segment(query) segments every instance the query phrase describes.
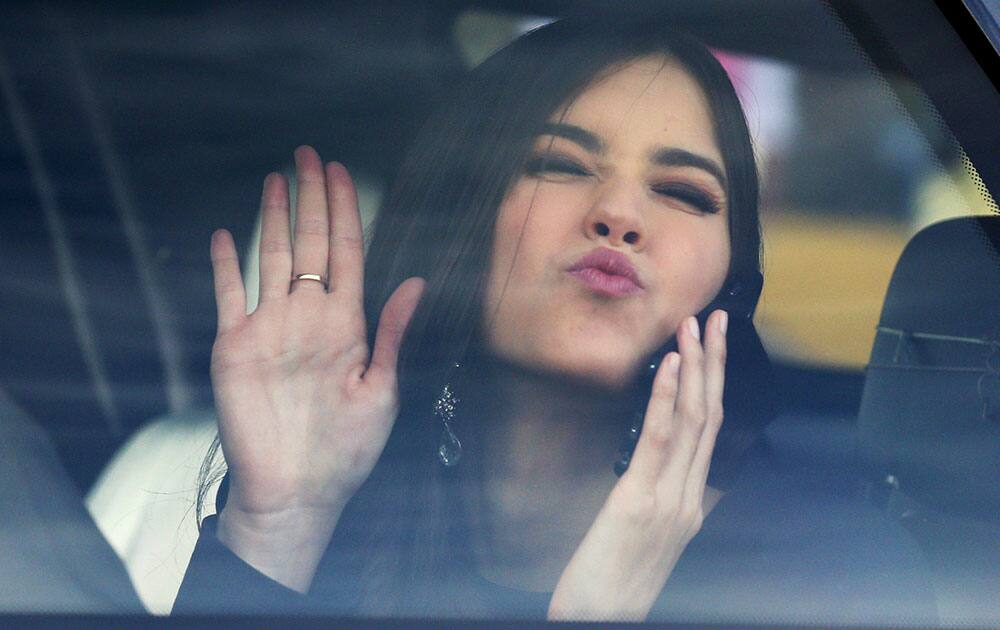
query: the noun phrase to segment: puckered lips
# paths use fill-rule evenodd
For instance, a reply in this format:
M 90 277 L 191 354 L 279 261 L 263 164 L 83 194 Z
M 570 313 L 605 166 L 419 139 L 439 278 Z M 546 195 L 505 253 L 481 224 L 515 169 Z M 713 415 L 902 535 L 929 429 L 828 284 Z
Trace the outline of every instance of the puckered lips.
M 644 286 L 635 268 L 624 254 L 605 247 L 599 247 L 586 254 L 565 270 L 592 292 L 599 295 L 611 297 L 623 297 L 642 292 Z

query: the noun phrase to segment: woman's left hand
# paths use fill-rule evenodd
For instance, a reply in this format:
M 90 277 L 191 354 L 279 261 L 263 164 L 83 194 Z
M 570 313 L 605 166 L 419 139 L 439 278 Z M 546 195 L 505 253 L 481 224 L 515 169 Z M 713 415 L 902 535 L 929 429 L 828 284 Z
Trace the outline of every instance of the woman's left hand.
M 726 352 L 725 328 L 728 314 L 716 310 L 708 319 L 702 347 L 695 317 L 685 319 L 676 332 L 679 353 L 668 353 L 656 374 L 640 437 L 627 472 L 622 475 L 558 581 L 549 606 L 548 618 L 563 620 L 644 620 L 686 546 L 699 530 L 706 512 L 703 504 L 709 466 L 716 438 L 723 419 L 723 398 Z

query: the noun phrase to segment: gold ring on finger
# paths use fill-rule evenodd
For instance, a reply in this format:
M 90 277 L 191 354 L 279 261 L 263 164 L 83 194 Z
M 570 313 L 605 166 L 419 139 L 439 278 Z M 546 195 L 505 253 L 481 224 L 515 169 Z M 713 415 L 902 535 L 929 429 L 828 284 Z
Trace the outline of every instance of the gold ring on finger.
M 311 273 L 304 273 L 293 276 L 291 282 L 302 281 L 312 281 L 319 282 L 323 286 L 324 290 L 328 288 L 328 282 L 322 275 Z

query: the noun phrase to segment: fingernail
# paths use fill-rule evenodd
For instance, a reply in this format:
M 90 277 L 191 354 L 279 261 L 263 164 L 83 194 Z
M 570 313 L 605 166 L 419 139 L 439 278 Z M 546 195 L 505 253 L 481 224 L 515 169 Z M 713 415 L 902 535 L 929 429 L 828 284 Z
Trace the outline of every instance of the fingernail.
M 667 358 L 667 366 L 671 373 L 675 374 L 678 372 L 680 359 L 679 354 L 671 352 Z
M 691 317 L 689 320 L 689 327 L 692 334 L 696 340 L 700 340 L 700 335 L 698 323 L 696 317 Z
M 724 335 L 726 335 L 728 324 L 728 314 L 726 311 L 722 311 L 720 318 L 718 323 L 720 332 Z

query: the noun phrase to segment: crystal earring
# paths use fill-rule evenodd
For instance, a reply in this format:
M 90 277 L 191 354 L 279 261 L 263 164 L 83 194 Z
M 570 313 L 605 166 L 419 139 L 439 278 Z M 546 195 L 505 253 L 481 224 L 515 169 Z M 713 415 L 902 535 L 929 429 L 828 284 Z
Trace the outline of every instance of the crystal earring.
M 444 386 L 440 395 L 434 402 L 434 414 L 442 421 L 442 428 L 437 452 L 440 462 L 446 467 L 452 467 L 456 465 L 462 456 L 462 446 L 452 427 L 459 399 L 455 396 L 452 383 L 456 380 L 457 373 L 462 364 L 455 362 L 452 367 L 451 377 Z

